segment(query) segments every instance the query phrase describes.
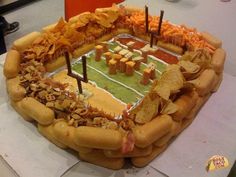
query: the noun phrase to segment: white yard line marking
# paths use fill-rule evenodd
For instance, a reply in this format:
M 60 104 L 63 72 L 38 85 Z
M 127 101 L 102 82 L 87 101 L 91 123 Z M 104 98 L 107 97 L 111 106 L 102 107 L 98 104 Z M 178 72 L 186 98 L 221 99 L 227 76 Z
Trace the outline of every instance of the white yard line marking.
M 111 78 L 99 70 L 87 64 L 88 67 L 94 70 L 102 75 L 108 79 L 126 88 L 134 92 L 140 96 L 142 97 L 145 96 L 136 90 L 118 81 Z

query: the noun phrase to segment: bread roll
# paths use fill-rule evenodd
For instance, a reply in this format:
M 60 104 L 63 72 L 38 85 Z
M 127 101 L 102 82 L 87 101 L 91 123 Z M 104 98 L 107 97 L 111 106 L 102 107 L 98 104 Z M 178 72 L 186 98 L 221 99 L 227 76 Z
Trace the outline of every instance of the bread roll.
M 25 97 L 21 102 L 22 107 L 27 115 L 31 117 L 39 123 L 43 125 L 47 125 L 51 124 L 54 120 L 55 116 L 54 115 L 54 111 L 47 107 L 46 106 L 35 99 L 31 97 Z
M 75 136 L 75 143 L 78 145 L 86 147 L 93 148 L 102 149 L 115 150 L 119 149 L 122 145 L 122 136 L 120 132 L 115 130 L 99 128 L 97 127 L 93 127 L 81 126 L 77 128 L 76 127 Z
M 158 41 L 157 46 L 158 44 L 158 46 L 173 52 L 177 54 L 181 54 L 179 55 L 183 54 L 183 48 L 180 47 L 170 43 L 166 43 L 162 41 Z
M 73 54 L 73 58 L 77 58 L 83 55 L 91 50 L 95 47 L 95 40 L 93 43 L 89 44 L 85 44 L 77 49 L 75 50 L 74 50 Z
M 63 149 L 66 149 L 67 147 L 67 146 L 57 141 L 54 137 L 53 130 L 53 126 L 52 124 L 48 126 L 45 126 L 38 124 L 38 131 L 49 140 L 57 146 Z
M 200 109 L 208 99 L 211 95 L 210 92 L 209 94 L 202 97 L 199 97 L 195 105 L 191 110 L 189 114 L 184 118 L 188 119 L 194 119 Z
M 135 140 L 135 144 L 137 147 L 144 148 L 150 145 L 158 139 L 165 135 L 166 134 L 171 130 L 171 127 L 173 122 L 172 118 L 168 115 L 162 115 L 155 118 L 151 121 L 141 126 L 136 128 L 134 131 Z
M 3 70 L 5 77 L 9 79 L 9 78 L 13 78 L 17 76 L 19 72 L 20 68 L 20 53 L 18 51 L 14 50 L 12 50 L 12 49 L 8 51 L 6 57 L 4 65 L 4 70 Z
M 222 73 L 218 75 L 217 74 L 215 81 L 215 83 L 213 87 L 212 92 L 216 92 L 219 88 L 223 79 L 223 73 Z
M 19 77 L 15 77 L 15 78 L 10 79 L 6 81 L 6 85 L 8 94 L 11 100 L 14 101 L 18 101 L 22 100 L 25 96 L 26 95 L 26 91 L 25 88 L 20 85 L 20 79 Z
M 171 129 L 172 130 L 165 135 L 160 138 L 156 141 L 154 143 L 155 146 L 160 147 L 161 147 L 169 143 L 172 137 L 176 136 L 181 130 L 181 122 L 173 121 Z
M 210 93 L 214 86 L 214 83 L 216 75 L 215 71 L 212 69 L 206 69 L 206 70 L 202 72 L 200 76 L 196 79 L 192 81 L 191 81 L 194 85 L 196 87 L 196 91 L 197 91 L 199 96 L 203 96 L 208 94 L 209 93 Z
M 212 57 L 212 61 L 211 63 L 213 68 L 217 74 L 219 74 L 223 72 L 224 66 L 226 55 L 226 53 L 224 49 L 220 48 L 217 48 Z
M 57 24 L 58 23 L 54 23 L 54 24 L 49 25 L 42 28 L 42 31 L 45 32 L 52 30 Z
M 124 159 L 122 158 L 109 158 L 104 155 L 102 150 L 94 150 L 90 153 L 79 153 L 79 155 L 80 159 L 96 165 L 111 169 L 116 170 L 121 169 L 123 167 L 124 163 Z
M 29 46 L 35 39 L 41 35 L 41 33 L 39 32 L 32 32 L 14 41 L 13 46 L 13 48 L 17 49 L 18 51 L 22 51 L 28 47 L 29 47 Z
M 115 151 L 109 150 L 104 150 L 104 153 L 106 157 L 113 158 L 129 157 L 136 157 L 149 155 L 152 151 L 152 145 L 148 146 L 146 148 L 142 148 L 134 147 L 133 151 L 131 152 L 130 152 L 123 154 L 120 149 Z
M 65 56 L 61 56 L 56 59 L 46 63 L 45 66 L 47 72 L 51 72 L 61 67 L 66 64 Z
M 178 110 L 174 113 L 170 115 L 172 116 L 173 120 L 178 121 L 182 121 L 188 114 L 195 105 L 197 101 L 198 97 L 198 95 L 195 91 L 191 91 L 193 92 L 185 93 L 185 94 L 180 96 L 174 103 L 178 108 Z
M 53 130 L 54 136 L 57 141 L 66 145 L 72 149 L 76 151 L 84 153 L 88 153 L 92 151 L 92 149 L 90 148 L 82 147 L 74 143 L 75 137 L 75 130 L 76 128 L 72 126 L 69 126 L 68 123 L 63 120 L 61 120 L 56 122 L 55 122 L 53 126 Z
M 222 45 L 222 41 L 210 34 L 211 33 L 206 32 L 202 32 L 201 34 L 203 38 L 204 39 L 210 44 L 216 48 L 220 48 Z
M 132 164 L 137 167 L 143 167 L 147 165 L 157 156 L 166 149 L 167 146 L 166 145 L 161 147 L 156 147 L 154 146 L 151 154 L 147 156 L 137 157 L 135 157 L 131 158 Z
M 16 113 L 17 111 L 19 115 L 20 114 L 24 120 L 31 122 L 35 120 L 33 119 L 29 116 L 27 114 L 23 108 L 22 109 L 21 101 L 17 102 L 11 101 L 12 108 L 13 107 L 16 111 Z

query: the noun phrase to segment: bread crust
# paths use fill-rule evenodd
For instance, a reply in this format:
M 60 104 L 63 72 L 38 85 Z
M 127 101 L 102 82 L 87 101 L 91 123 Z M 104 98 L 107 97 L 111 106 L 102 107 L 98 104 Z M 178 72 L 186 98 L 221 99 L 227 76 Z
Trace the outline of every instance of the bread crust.
M 188 115 L 191 110 L 195 105 L 197 101 L 198 97 L 198 94 L 194 91 L 187 93 L 181 96 L 177 99 L 174 103 L 177 105 L 178 109 L 175 113 L 171 114 L 171 115 L 173 119 L 173 120 L 177 121 L 181 121 Z
M 132 164 L 137 167 L 144 167 L 150 163 L 153 159 L 166 149 L 167 146 L 165 145 L 161 147 L 156 147 L 154 146 L 151 154 L 147 156 L 137 157 L 135 157 L 131 158 Z
M 38 131 L 45 137 L 54 144 L 59 147 L 63 149 L 66 149 L 67 147 L 66 145 L 57 141 L 54 136 L 53 131 L 53 125 L 51 124 L 48 126 L 44 126 L 40 124 L 37 124 Z
M 52 110 L 41 103 L 35 99 L 31 97 L 25 97 L 21 102 L 22 108 L 29 117 L 31 117 L 39 123 L 43 125 L 48 125 L 52 123 L 53 123 L 55 116 L 53 110 Z
M 226 55 L 226 53 L 224 49 L 220 48 L 217 48 L 212 57 L 212 61 L 211 63 L 213 68 L 217 74 L 219 74 L 223 72 L 224 66 Z
M 4 65 L 4 71 L 3 69 L 4 74 L 7 79 L 13 78 L 17 76 L 20 70 L 20 61 L 21 61 L 20 57 L 20 53 L 16 50 L 10 49 L 7 53 Z
M 166 134 L 171 130 L 171 127 L 173 122 L 172 118 L 168 115 L 162 115 L 155 118 L 149 122 L 141 126 L 136 128 L 134 131 L 135 140 L 135 144 L 137 147 L 144 148 L 150 145 L 157 140 Z
M 124 157 L 122 158 L 132 157 L 136 157 L 149 155 L 152 151 L 152 145 L 151 145 L 144 148 L 139 148 L 135 146 L 133 150 L 130 152 L 123 154 L 125 153 L 122 153 L 120 149 L 115 151 L 109 150 L 104 150 L 104 153 L 106 157 L 113 158 L 120 158 Z
M 119 131 L 115 130 L 98 128 L 99 127 L 93 127 L 81 126 L 75 129 L 75 143 L 78 145 L 85 147 L 101 149 L 116 150 L 120 148 L 121 148 L 123 139 L 121 134 Z
M 33 31 L 35 32 L 32 32 L 18 39 L 13 42 L 13 48 L 19 51 L 20 52 L 24 50 L 25 49 L 30 46 L 30 45 L 35 39 L 41 35 L 41 33 L 39 32 Z
M 191 82 L 195 85 L 196 89 L 197 92 L 199 96 L 204 96 L 211 92 L 214 86 L 214 82 L 216 78 L 216 74 L 214 70 L 212 69 L 207 69 L 205 70 L 204 70 L 198 78 L 192 81 Z
M 11 100 L 16 102 L 21 100 L 25 97 L 26 93 L 26 92 L 25 88 L 20 85 L 20 79 L 17 75 L 17 77 L 10 79 L 6 80 L 6 85 L 8 94 Z
M 222 44 L 222 41 L 214 36 L 208 32 L 202 32 L 201 34 L 203 38 L 204 39 L 210 44 L 216 48 L 217 50 L 217 48 L 221 48 Z
M 79 155 L 80 159 L 88 162 L 97 165 L 107 168 L 115 170 L 121 169 L 124 165 L 124 158 L 109 158 L 105 156 L 101 150 L 94 150 L 90 153 L 79 153 Z
M 176 45 L 170 43 L 166 43 L 160 40 L 160 42 L 159 40 L 157 44 L 160 48 L 161 47 L 175 53 L 180 55 L 183 54 L 184 51 L 183 48 L 180 47 Z

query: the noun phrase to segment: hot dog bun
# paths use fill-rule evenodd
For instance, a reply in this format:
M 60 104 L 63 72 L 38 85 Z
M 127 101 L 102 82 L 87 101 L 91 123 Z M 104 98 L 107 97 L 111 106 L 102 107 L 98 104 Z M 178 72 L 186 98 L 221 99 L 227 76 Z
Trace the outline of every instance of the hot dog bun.
M 16 113 L 17 111 L 19 115 L 20 114 L 24 120 L 31 122 L 32 122 L 35 120 L 33 119 L 29 116 L 28 116 L 23 108 L 22 109 L 21 101 L 17 102 L 11 101 L 12 108 L 13 107 L 16 111 Z
M 149 145 L 151 146 L 147 146 L 146 148 L 139 148 L 135 146 L 132 152 L 129 152 L 124 154 L 120 151 L 122 150 L 111 151 L 113 150 L 104 150 L 104 153 L 106 157 L 113 158 L 129 157 L 136 157 L 149 155 L 152 151 L 152 145 Z
M 139 167 L 143 167 L 147 165 L 158 155 L 165 150 L 167 146 L 157 147 L 154 146 L 151 154 L 147 156 L 137 157 L 135 157 L 131 158 L 131 160 L 134 166 Z
M 226 53 L 224 49 L 221 48 L 217 48 L 212 57 L 212 61 L 211 63 L 213 68 L 217 74 L 223 73 L 222 72 L 224 68 L 224 66 L 226 55 Z
M 193 92 L 190 92 L 180 96 L 180 98 L 179 98 L 174 102 L 175 104 L 178 108 L 178 109 L 175 113 L 171 114 L 171 115 L 173 119 L 173 120 L 178 121 L 182 121 L 188 114 L 195 105 L 197 101 L 198 97 L 198 95 L 195 91 L 191 91 Z
M 57 141 L 54 137 L 53 130 L 53 126 L 52 124 L 48 126 L 44 126 L 39 124 L 37 124 L 38 130 L 40 133 L 53 143 L 57 146 L 63 149 L 66 149 L 67 147 L 67 146 Z
M 216 75 L 215 71 L 212 69 L 208 69 L 204 70 L 198 78 L 190 82 L 192 82 L 196 88 L 196 90 L 199 96 L 202 96 L 206 95 L 211 92 L 214 86 L 214 83 Z
M 16 78 L 8 79 L 6 82 L 7 91 L 9 96 L 12 101 L 18 101 L 22 100 L 25 96 L 26 95 L 26 91 L 25 88 L 20 85 L 20 78 L 18 77 L 14 77 Z
M 94 150 L 90 153 L 79 153 L 79 158 L 90 163 L 101 166 L 107 168 L 115 170 L 121 169 L 123 167 L 124 163 L 124 159 L 122 158 L 110 158 L 106 157 L 103 153 L 103 151 L 99 150 Z
M 31 97 L 25 97 L 21 102 L 22 107 L 27 115 L 31 117 L 39 123 L 43 125 L 47 125 L 51 124 L 54 120 L 55 116 L 54 115 L 54 111 L 47 107 L 46 106 L 35 99 Z
M 66 145 L 72 149 L 76 151 L 84 153 L 88 153 L 92 151 L 92 149 L 90 148 L 82 147 L 74 143 L 75 135 L 75 127 L 67 125 L 69 124 L 63 120 L 58 120 L 58 121 L 54 123 L 53 128 L 53 132 L 54 136 L 57 141 Z
M 99 128 L 95 127 L 91 127 L 81 126 L 77 128 L 76 127 L 75 136 L 75 143 L 78 145 L 91 148 L 104 149 L 112 150 L 116 150 L 120 148 L 122 144 L 122 136 L 120 132 L 116 130 L 106 129 Z
M 214 36 L 207 32 L 202 32 L 201 34 L 203 38 L 204 39 L 210 44 L 216 48 L 220 48 L 222 45 L 222 41 L 217 38 Z
M 162 115 L 155 118 L 151 121 L 141 126 L 136 128 L 134 131 L 135 141 L 135 145 L 141 148 L 144 148 L 150 145 L 158 139 L 165 135 L 166 134 L 171 130 L 171 128 L 173 121 L 171 117 L 167 115 Z
M 17 51 L 22 51 L 28 47 L 35 39 L 41 35 L 41 33 L 39 32 L 32 32 L 20 38 L 15 41 L 14 40 L 13 47 L 13 48 L 19 50 Z
M 20 53 L 18 51 L 10 49 L 7 53 L 4 65 L 4 70 L 3 70 L 5 77 L 9 79 L 9 78 L 13 78 L 17 76 L 20 69 Z
M 158 41 L 157 45 L 163 48 L 171 51 L 177 54 L 181 54 L 179 55 L 183 54 L 183 48 L 180 47 L 170 43 L 166 43 L 162 41 Z

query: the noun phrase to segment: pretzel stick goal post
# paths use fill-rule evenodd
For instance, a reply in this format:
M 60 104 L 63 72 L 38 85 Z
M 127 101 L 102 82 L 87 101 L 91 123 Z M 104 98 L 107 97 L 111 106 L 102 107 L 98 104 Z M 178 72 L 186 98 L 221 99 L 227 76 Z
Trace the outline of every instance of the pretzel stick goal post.
M 80 94 L 82 94 L 83 93 L 81 81 L 88 83 L 86 82 L 88 82 L 87 73 L 86 58 L 86 56 L 82 56 L 82 61 L 83 73 L 83 77 L 81 77 L 78 75 L 73 73 L 71 67 L 70 59 L 69 57 L 69 53 L 67 52 L 65 52 L 65 57 L 66 61 L 67 69 L 68 70 L 67 75 L 72 77 L 76 79 L 77 81 L 78 89 Z

